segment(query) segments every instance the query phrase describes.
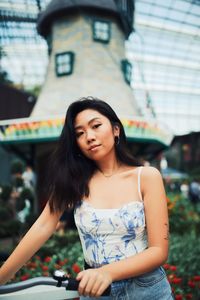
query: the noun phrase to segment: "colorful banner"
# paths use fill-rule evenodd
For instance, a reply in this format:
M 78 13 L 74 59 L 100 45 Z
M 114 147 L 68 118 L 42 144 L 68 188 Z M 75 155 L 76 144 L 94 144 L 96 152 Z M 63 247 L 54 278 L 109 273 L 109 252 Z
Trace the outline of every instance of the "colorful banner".
M 64 117 L 56 117 L 52 118 L 37 120 L 31 118 L 10 120 L 4 121 L 0 121 L 0 143 L 5 143 L 28 142 L 39 142 L 43 140 L 48 140 L 48 141 L 57 139 L 59 136 L 63 127 L 64 121 Z M 169 130 L 163 127 L 155 122 L 146 120 L 141 118 L 136 118 L 132 120 L 126 118 L 121 120 L 125 130 L 126 135 L 128 139 L 139 139 L 147 141 L 154 140 L 163 144 L 167 146 L 172 142 L 173 134 Z

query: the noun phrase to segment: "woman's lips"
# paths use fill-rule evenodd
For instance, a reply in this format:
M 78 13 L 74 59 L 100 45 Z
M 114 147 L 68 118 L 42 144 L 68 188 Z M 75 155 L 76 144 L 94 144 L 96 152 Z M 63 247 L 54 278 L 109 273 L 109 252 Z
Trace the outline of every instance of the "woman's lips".
M 89 151 L 94 151 L 101 145 L 96 145 L 91 147 L 90 147 Z

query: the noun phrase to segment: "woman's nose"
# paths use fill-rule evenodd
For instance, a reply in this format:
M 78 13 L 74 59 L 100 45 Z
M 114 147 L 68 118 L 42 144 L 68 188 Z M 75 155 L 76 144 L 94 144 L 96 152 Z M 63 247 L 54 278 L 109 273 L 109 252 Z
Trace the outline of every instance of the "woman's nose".
M 95 135 L 93 131 L 91 130 L 87 131 L 87 132 L 86 136 L 87 140 L 88 143 L 95 140 Z

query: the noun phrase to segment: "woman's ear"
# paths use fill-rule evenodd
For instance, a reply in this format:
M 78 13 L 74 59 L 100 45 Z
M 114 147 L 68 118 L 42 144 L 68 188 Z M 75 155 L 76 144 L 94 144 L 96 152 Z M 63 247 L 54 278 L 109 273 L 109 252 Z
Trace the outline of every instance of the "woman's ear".
M 119 138 L 120 133 L 120 129 L 118 125 L 114 125 L 113 130 L 114 136 L 118 136 Z

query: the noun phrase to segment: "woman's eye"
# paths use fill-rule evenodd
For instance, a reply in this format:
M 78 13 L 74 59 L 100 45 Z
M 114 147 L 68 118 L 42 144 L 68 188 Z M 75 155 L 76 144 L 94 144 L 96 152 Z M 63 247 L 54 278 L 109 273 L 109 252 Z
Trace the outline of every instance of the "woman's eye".
M 77 138 L 81 136 L 83 133 L 84 132 L 77 132 L 76 135 Z
M 95 128 L 97 128 L 102 125 L 100 124 L 96 124 L 92 127 Z

